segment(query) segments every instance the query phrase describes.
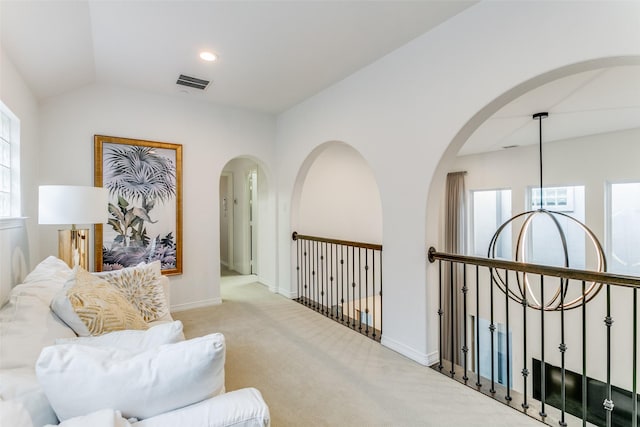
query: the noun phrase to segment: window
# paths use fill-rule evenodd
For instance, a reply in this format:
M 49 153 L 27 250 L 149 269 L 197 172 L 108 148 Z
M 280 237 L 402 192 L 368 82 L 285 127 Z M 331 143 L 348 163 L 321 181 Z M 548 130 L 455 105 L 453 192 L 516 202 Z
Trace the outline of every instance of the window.
M 496 382 L 503 385 L 507 384 L 507 379 L 509 380 L 509 384 L 513 384 L 513 351 L 512 346 L 513 340 L 511 328 L 507 333 L 505 324 L 497 322 L 495 324 L 496 328 L 493 336 L 491 332 L 489 320 L 471 315 L 470 320 L 472 326 L 470 332 L 472 370 L 477 374 L 479 370 L 480 376 L 486 378 L 492 378 L 492 359 L 493 361 L 493 376 Z M 491 355 L 492 343 L 492 339 L 494 344 L 493 349 L 493 360 Z M 509 353 L 509 359 L 506 358 Z
M 532 188 L 531 193 L 531 209 L 540 209 L 541 207 L 548 210 L 566 212 L 570 212 L 574 210 L 574 187 L 551 187 L 547 188 L 543 188 L 542 205 L 540 199 L 540 188 Z
M 472 191 L 472 208 L 471 243 L 473 255 L 478 256 L 487 257 L 490 242 L 497 229 L 511 217 L 511 190 L 507 189 L 491 190 Z M 511 224 L 503 230 L 498 239 L 495 250 L 496 257 L 501 258 L 511 259 Z
M 526 234 L 526 246 L 527 253 L 523 261 L 533 263 L 547 265 L 564 266 L 564 250 L 558 228 L 552 218 L 543 214 L 537 214 Z M 572 217 L 582 223 L 585 223 L 585 195 L 584 186 L 568 186 L 543 188 L 542 197 L 542 207 L 551 211 L 557 211 Z M 561 215 L 554 216 L 566 238 L 569 267 L 574 268 L 585 268 L 586 264 L 585 255 L 585 234 L 581 227 L 576 224 L 572 220 Z M 530 188 L 529 195 L 529 210 L 540 209 L 540 188 Z
M 608 271 L 620 274 L 640 276 L 640 232 L 640 182 L 633 183 L 613 183 L 608 186 L 608 197 L 607 248 Z
M 18 217 L 20 215 L 19 182 L 19 121 L 4 104 L 0 102 L 0 209 L 0 218 Z

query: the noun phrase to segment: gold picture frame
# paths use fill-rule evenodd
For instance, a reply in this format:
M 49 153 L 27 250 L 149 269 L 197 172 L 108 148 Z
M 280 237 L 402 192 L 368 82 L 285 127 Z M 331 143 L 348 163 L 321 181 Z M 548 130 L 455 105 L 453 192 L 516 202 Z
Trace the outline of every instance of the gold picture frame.
M 161 261 L 162 274 L 169 275 L 182 274 L 182 145 L 177 144 L 99 135 L 94 135 L 94 186 L 107 188 L 109 193 L 109 223 L 95 225 L 95 271 L 115 270 L 136 265 L 141 262 Z

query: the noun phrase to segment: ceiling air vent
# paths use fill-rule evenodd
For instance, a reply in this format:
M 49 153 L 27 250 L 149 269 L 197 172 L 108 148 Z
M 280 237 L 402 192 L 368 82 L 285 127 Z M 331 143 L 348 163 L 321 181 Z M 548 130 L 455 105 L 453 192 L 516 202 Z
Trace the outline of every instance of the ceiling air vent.
M 206 89 L 210 83 L 210 81 L 197 78 L 181 74 L 175 84 L 186 86 L 197 89 L 202 90 Z

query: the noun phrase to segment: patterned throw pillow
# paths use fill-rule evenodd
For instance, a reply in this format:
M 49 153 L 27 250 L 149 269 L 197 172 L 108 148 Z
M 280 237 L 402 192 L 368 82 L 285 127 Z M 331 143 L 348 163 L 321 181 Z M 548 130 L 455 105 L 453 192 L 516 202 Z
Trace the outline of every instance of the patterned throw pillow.
M 54 297 L 51 304 L 51 309 L 80 336 L 93 336 L 115 331 L 129 329 L 145 330 L 149 327 L 136 309 L 121 293 L 107 282 L 79 267 L 75 267 L 71 277 L 61 292 Z
M 146 322 L 151 322 L 159 319 L 167 315 L 169 312 L 161 280 L 160 261 L 155 261 L 148 264 L 140 264 L 134 267 L 130 267 L 119 270 L 99 273 L 95 273 L 95 275 L 105 280 L 110 284 L 114 286 L 124 295 L 126 299 L 136 307 Z

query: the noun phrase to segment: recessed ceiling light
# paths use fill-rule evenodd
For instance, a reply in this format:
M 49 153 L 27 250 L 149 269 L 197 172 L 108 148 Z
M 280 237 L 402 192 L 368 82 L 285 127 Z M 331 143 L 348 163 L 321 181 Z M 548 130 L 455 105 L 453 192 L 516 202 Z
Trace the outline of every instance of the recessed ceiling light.
M 203 51 L 199 55 L 201 59 L 211 62 L 216 60 L 217 58 L 217 56 L 213 53 L 207 51 Z

